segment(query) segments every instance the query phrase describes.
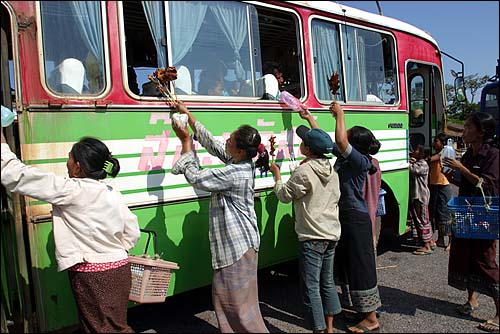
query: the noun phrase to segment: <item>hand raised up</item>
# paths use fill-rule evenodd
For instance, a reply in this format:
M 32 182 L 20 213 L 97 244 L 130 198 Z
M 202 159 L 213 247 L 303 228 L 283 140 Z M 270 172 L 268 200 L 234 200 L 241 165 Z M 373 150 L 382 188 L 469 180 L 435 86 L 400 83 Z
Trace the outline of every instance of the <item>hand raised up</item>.
M 172 127 L 177 136 L 181 141 L 181 142 L 188 141 L 190 140 L 190 136 L 188 127 L 187 126 L 182 128 L 180 127 L 174 122 L 173 124 L 172 122 Z
M 329 110 L 333 117 L 337 118 L 337 116 L 342 115 L 344 112 L 342 107 L 339 103 L 335 102 L 332 102 L 330 106 Z

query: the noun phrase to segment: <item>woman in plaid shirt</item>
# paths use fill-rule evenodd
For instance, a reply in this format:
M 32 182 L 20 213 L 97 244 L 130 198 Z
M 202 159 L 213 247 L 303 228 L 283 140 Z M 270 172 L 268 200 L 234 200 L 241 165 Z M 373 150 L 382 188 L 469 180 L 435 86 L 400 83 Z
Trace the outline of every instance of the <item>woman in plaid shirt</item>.
M 254 181 L 255 173 L 252 158 L 256 156 L 258 146 L 262 140 L 257 130 L 245 124 L 234 131 L 224 145 L 215 139 L 212 135 L 188 110 L 181 100 L 174 105 L 180 113 L 188 115 L 188 121 L 197 141 L 212 155 L 216 156 L 226 164 L 224 168 L 210 169 L 200 169 L 199 163 L 191 147 L 191 140 L 188 128 L 181 128 L 173 124 L 173 129 L 182 143 L 181 156 L 172 169 L 173 174 L 184 174 L 186 179 L 194 188 L 211 192 L 209 237 L 212 257 L 213 276 L 212 285 L 212 297 L 220 332 L 268 332 L 261 315 L 258 300 L 257 276 L 258 254 L 260 238 L 254 206 Z

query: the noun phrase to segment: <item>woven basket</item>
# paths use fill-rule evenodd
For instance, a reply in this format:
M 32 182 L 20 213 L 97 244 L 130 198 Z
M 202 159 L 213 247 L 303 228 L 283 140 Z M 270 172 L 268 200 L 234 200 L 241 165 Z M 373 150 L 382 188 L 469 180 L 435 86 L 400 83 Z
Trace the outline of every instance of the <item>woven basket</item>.
M 129 300 L 139 303 L 160 303 L 165 301 L 172 276 L 174 270 L 180 269 L 177 263 L 165 261 L 160 259 L 152 259 L 146 255 L 150 242 L 151 236 L 153 236 L 153 242 L 155 258 L 159 257 L 158 252 L 156 238 L 156 231 L 145 229 L 140 229 L 141 232 L 148 234 L 148 238 L 145 246 L 144 255 L 140 256 L 129 255 L 129 261 L 131 265 L 132 286 L 129 295 Z
M 129 261 L 131 265 L 132 281 L 132 285 L 129 296 L 129 300 L 139 303 L 160 303 L 165 301 L 172 276 L 174 270 L 180 269 L 177 263 L 165 261 L 159 259 L 155 260 L 138 256 L 129 255 Z

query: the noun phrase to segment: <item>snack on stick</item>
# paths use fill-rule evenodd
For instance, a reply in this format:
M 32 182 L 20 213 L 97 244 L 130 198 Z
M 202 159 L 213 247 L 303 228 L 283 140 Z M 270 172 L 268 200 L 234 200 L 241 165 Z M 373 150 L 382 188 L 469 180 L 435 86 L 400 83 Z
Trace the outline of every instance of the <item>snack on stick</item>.
M 276 136 L 271 135 L 269 140 L 270 144 L 270 151 L 269 153 L 272 157 L 272 161 L 274 161 L 275 153 L 275 142 Z
M 162 95 L 166 97 L 170 100 L 172 100 L 171 97 L 165 90 L 162 86 L 157 80 L 153 75 L 148 75 L 148 79 L 155 84 L 156 88 L 159 90 Z
M 175 67 L 171 66 L 164 69 L 157 69 L 154 74 L 160 83 L 165 86 L 168 85 L 168 82 L 173 81 L 177 79 L 177 71 Z
M 335 98 L 338 93 L 339 85 L 339 80 L 338 73 L 336 70 L 328 80 L 328 84 L 334 100 L 335 100 Z
M 153 82 L 160 92 L 172 102 L 178 101 L 176 95 L 175 98 L 168 88 L 169 82 L 172 82 L 177 79 L 177 71 L 174 66 L 170 66 L 166 68 L 158 68 L 152 75 L 148 75 L 148 79 Z

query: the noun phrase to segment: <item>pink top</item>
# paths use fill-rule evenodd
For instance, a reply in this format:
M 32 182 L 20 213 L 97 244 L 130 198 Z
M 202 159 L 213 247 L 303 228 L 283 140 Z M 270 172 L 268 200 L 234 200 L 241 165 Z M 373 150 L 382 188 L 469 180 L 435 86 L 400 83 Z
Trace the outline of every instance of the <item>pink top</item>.
M 100 263 L 79 263 L 69 268 L 68 269 L 68 270 L 80 272 L 100 272 L 118 268 L 127 264 L 128 262 L 128 258 L 125 258 L 125 259 L 117 261 L 112 262 Z
M 376 214 L 378 203 L 379 197 L 379 193 L 381 186 L 381 171 L 379 163 L 376 158 L 372 158 L 371 163 L 378 169 L 374 174 L 367 174 L 366 180 L 364 184 L 363 191 L 363 196 L 365 200 L 368 211 L 372 224 L 372 232 L 375 236 L 376 228 Z

